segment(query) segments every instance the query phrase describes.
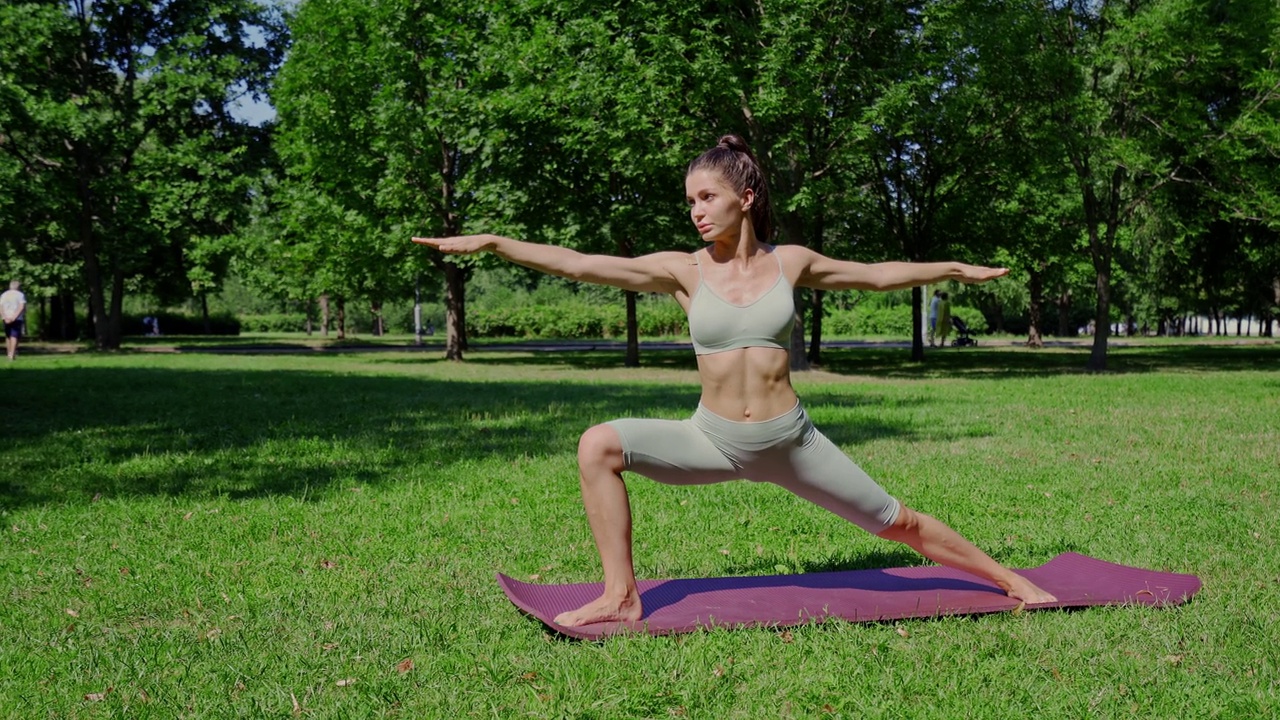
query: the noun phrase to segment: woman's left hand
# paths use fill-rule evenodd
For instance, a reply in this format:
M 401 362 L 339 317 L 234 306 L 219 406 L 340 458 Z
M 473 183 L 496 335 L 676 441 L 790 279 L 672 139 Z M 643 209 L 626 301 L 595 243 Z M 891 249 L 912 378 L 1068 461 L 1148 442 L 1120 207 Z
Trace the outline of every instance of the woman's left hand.
M 1008 268 L 995 268 L 969 265 L 961 263 L 959 264 L 960 276 L 953 279 L 963 283 L 970 284 L 982 283 L 1007 275 L 1009 272 Z
M 496 243 L 495 235 L 474 235 L 439 238 L 412 237 L 412 242 L 427 245 L 447 254 L 471 254 L 491 250 Z

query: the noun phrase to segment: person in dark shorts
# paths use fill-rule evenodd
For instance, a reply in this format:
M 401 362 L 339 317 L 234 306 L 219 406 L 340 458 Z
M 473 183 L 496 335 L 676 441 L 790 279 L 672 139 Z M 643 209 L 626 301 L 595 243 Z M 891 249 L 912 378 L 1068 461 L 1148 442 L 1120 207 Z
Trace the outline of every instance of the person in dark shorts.
M 6 342 L 7 356 L 10 361 L 15 360 L 19 340 L 24 333 L 26 301 L 24 295 L 20 290 L 20 281 L 12 280 L 8 290 L 0 294 L 0 315 L 3 319 Z

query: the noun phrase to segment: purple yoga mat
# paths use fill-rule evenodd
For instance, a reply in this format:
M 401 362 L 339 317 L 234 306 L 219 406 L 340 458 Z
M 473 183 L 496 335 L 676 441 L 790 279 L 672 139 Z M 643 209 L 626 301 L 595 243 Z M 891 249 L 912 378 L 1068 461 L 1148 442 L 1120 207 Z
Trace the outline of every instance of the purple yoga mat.
M 916 567 L 773 576 L 647 580 L 638 583 L 646 616 L 637 623 L 603 623 L 568 628 L 554 623 L 554 616 L 596 599 L 602 591 L 602 583 L 544 585 L 524 583 L 498 573 L 499 585 L 516 606 L 562 634 L 589 640 L 630 631 L 660 635 L 710 628 L 785 627 L 835 618 L 863 622 L 1011 611 L 1020 605 L 990 582 L 958 570 L 936 566 Z M 1026 610 L 1126 604 L 1162 606 L 1186 603 L 1202 586 L 1197 576 L 1124 566 L 1073 553 L 1063 553 L 1040 567 L 1016 571 L 1058 598 L 1057 602 L 1026 606 Z

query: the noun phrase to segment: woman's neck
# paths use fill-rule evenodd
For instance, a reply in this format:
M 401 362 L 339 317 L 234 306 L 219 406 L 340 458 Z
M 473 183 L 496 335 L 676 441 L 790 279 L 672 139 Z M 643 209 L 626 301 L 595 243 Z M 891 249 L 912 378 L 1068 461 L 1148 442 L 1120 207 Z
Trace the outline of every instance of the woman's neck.
M 749 221 L 744 221 L 740 230 L 736 235 L 728 235 L 713 241 L 708 248 L 708 253 L 715 262 L 725 262 L 736 260 L 748 263 L 754 259 L 762 250 L 764 246 L 757 240 L 754 230 Z

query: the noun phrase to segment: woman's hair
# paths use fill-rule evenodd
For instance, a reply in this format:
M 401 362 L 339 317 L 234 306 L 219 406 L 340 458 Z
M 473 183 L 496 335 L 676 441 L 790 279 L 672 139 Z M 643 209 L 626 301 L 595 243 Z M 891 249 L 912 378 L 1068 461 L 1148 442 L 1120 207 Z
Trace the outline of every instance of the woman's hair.
M 686 176 L 698 170 L 710 170 L 719 173 L 740 197 L 748 189 L 753 191 L 754 199 L 749 212 L 757 239 L 768 243 L 773 230 L 772 208 L 767 184 L 761 167 L 743 139 L 737 135 L 729 134 L 721 137 L 716 146 L 702 153 L 689 164 Z

